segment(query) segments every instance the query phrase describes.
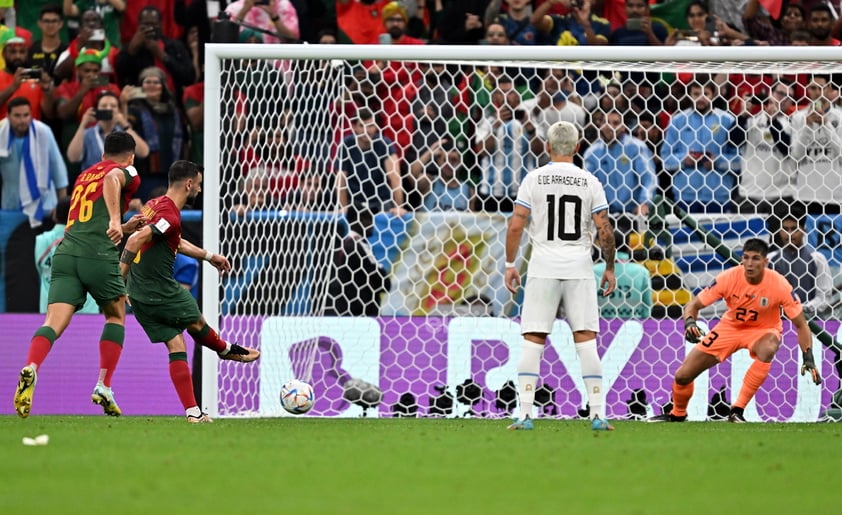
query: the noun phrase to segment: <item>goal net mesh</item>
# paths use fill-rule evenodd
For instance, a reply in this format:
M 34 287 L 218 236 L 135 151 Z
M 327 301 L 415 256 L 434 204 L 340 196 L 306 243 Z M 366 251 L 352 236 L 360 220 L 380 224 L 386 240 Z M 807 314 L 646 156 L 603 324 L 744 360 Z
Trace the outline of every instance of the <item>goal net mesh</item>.
M 771 265 L 786 273 L 824 338 L 813 343 L 825 383 L 816 387 L 799 375 L 800 357 L 794 329 L 785 320 L 783 341 L 768 378 L 746 410 L 747 420 L 812 421 L 822 418 L 839 386 L 836 308 L 839 277 L 842 186 L 842 134 L 838 62 L 648 62 L 428 61 L 422 48 L 411 60 L 219 58 L 218 102 L 205 108 L 219 122 L 219 142 L 205 150 L 219 166 L 207 170 L 205 179 L 219 185 L 218 205 L 206 198 L 205 211 L 218 210 L 218 226 L 204 228 L 235 268 L 203 299 L 218 311 L 223 338 L 261 350 L 262 358 L 250 366 L 223 360 L 216 365 L 216 412 L 222 416 L 282 416 L 278 395 L 284 382 L 296 378 L 312 383 L 317 397 L 311 415 L 352 417 L 435 416 L 509 417 L 515 412 L 521 297 L 504 288 L 505 233 L 519 181 L 531 169 L 548 161 L 543 140 L 549 125 L 562 119 L 578 125 L 583 135 L 575 162 L 598 177 L 605 187 L 620 246 L 617 292 L 600 300 L 599 352 L 603 359 L 607 412 L 612 420 L 659 415 L 669 402 L 673 375 L 689 348 L 683 337 L 682 306 L 721 271 L 733 265 L 745 240 L 758 237 L 772 244 Z M 542 359 L 536 402 L 537 417 L 577 418 L 585 407 L 586 397 L 570 329 L 560 312 Z M 745 350 L 698 378 L 688 414 L 693 421 L 721 417 L 736 396 L 751 358 Z M 703 310 L 701 325 L 711 327 L 725 311 L 723 301 Z M 517 265 L 526 274 L 529 249 L 524 241 Z

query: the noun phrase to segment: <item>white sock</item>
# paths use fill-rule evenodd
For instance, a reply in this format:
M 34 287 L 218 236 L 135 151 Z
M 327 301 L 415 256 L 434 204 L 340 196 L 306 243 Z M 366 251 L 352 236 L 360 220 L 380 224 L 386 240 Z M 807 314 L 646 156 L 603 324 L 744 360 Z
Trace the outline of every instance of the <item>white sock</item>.
M 221 355 L 219 356 L 224 356 L 228 354 L 230 352 L 231 348 L 231 343 L 227 342 L 225 342 L 225 349 L 217 354 Z
M 191 416 L 196 418 L 200 417 L 202 413 L 199 407 L 198 406 L 194 406 L 194 407 L 189 408 L 185 411 L 186 415 L 187 416 Z
M 605 412 L 603 388 L 602 365 L 597 351 L 596 340 L 594 339 L 588 341 L 574 344 L 580 361 L 582 375 L 587 392 L 587 396 L 590 409 L 590 418 L 600 417 L 599 418 L 605 419 Z
M 536 384 L 539 376 L 541 358 L 545 346 L 524 339 L 520 360 L 518 364 L 518 393 L 520 409 L 520 421 L 528 417 L 532 419 Z

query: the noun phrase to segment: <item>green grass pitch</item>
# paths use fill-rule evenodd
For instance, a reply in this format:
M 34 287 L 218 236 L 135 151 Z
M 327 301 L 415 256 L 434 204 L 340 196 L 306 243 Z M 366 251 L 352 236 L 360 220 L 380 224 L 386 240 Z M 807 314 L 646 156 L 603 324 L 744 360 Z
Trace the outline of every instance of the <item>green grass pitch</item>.
M 25 421 L 12 416 L 0 416 L 0 440 L 2 463 L 0 514 L 196 513 L 303 514 L 641 514 L 712 513 L 767 514 L 836 513 L 842 510 L 842 490 L 838 481 L 842 455 L 842 424 L 730 424 L 722 422 L 671 424 L 615 422 L 616 432 L 594 434 L 585 421 L 538 420 L 534 431 L 506 432 L 507 420 L 417 419 L 321 419 L 304 417 L 275 419 L 220 419 L 209 425 L 189 425 L 178 417 L 64 417 L 34 415 Z M 45 447 L 24 447 L 22 437 L 48 434 L 51 442 Z

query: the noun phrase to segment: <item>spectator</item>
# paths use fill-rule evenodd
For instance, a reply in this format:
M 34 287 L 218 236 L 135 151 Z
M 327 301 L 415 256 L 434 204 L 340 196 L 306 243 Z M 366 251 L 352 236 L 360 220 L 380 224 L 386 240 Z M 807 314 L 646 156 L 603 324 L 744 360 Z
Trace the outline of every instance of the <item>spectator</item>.
M 810 32 L 805 29 L 798 29 L 793 31 L 790 35 L 790 46 L 810 46 L 812 37 Z
M 336 0 L 336 19 L 339 32 L 338 37 L 340 43 L 371 44 L 378 42 L 378 36 L 383 30 L 383 21 L 382 10 L 392 0 Z
M 812 37 L 811 45 L 818 46 L 841 46 L 842 42 L 832 36 L 832 30 L 834 23 L 834 13 L 828 5 L 823 3 L 813 5 L 809 12 L 808 22 L 807 27 Z
M 264 43 L 296 42 L 300 39 L 299 18 L 295 8 L 289 0 L 270 0 L 265 3 L 258 4 L 257 0 L 235 0 L 224 9 L 236 21 L 271 32 L 264 37 Z
M 535 127 L 538 138 L 544 139 L 550 126 L 559 121 L 568 121 L 579 127 L 584 127 L 587 121 L 587 112 L 579 105 L 569 100 L 568 95 L 573 88 L 571 80 L 565 70 L 560 68 L 551 68 L 542 82 L 542 87 L 535 98 L 524 100 L 520 106 L 527 111 Z M 568 84 L 568 88 L 562 87 Z
M 55 67 L 54 76 L 60 81 L 73 79 L 75 61 L 82 52 L 94 50 L 99 54 L 101 67 L 100 73 L 108 76 L 110 81 L 117 83 L 116 60 L 120 49 L 110 40 L 106 36 L 102 18 L 96 10 L 88 10 L 83 12 L 81 19 L 82 23 L 77 37 L 71 41 L 66 50 L 60 54 Z
M 650 205 L 657 183 L 652 154 L 643 142 L 629 135 L 619 112 L 614 110 L 608 112 L 600 129 L 601 138 L 586 150 L 583 157 L 584 169 L 594 175 L 605 188 L 610 214 L 616 221 L 615 225 L 624 237 L 634 228 L 636 219 L 648 217 Z
M 149 146 L 149 156 L 145 159 L 135 159 L 135 165 L 141 177 L 141 184 L 136 193 L 137 197 L 145 201 L 149 199 L 149 192 L 157 187 L 164 186 L 168 183 L 167 171 L 172 163 L 183 158 L 187 149 L 188 139 L 183 116 L 174 101 L 172 93 L 165 86 L 166 76 L 162 68 L 150 67 L 141 72 L 139 78 L 144 96 L 130 100 L 128 104 L 128 121 L 134 130 Z M 133 203 L 134 211 L 141 206 Z
M 802 303 L 803 310 L 808 317 L 816 316 L 825 317 L 831 313 L 831 299 L 833 284 L 829 263 L 824 255 L 813 248 L 806 241 L 806 223 L 803 210 L 790 203 L 782 203 L 776 207 L 775 212 L 768 220 L 769 231 L 772 235 L 772 243 L 768 257 L 769 266 L 785 277 Z
M 575 4 L 571 4 L 571 13 L 564 16 L 547 14 L 551 5 L 566 0 L 553 0 L 544 3 L 535 10 L 531 17 L 531 22 L 546 39 L 548 44 L 561 46 L 590 45 L 608 45 L 611 32 L 609 22 L 605 19 L 591 13 L 591 0 L 581 0 Z
M 408 148 L 412 140 L 411 129 L 407 125 L 411 115 L 411 100 L 415 92 L 415 85 L 421 80 L 422 76 L 417 63 L 401 61 L 375 61 L 368 66 L 370 77 L 377 89 L 377 95 L 382 101 L 382 111 L 385 117 L 383 131 L 384 135 L 396 143 L 399 157 Z M 406 10 L 397 2 L 391 2 L 383 8 L 383 22 L 391 45 L 422 45 L 425 41 L 406 35 L 408 16 Z
M 736 168 L 739 156 L 736 148 L 730 139 L 731 132 L 737 121 L 732 114 L 714 107 L 712 103 L 716 95 L 714 85 L 708 82 L 704 85 L 694 81 L 687 86 L 687 93 L 694 106 L 676 113 L 667 126 L 662 152 L 664 168 L 673 175 L 672 187 L 678 206 L 690 212 L 729 212 L 733 211 L 732 196 L 736 187 Z
M 514 203 L 521 180 L 532 166 L 534 160 L 530 145 L 538 140 L 535 136 L 535 128 L 527 113 L 520 105 L 521 97 L 510 78 L 502 75 L 497 82 L 497 88 L 492 94 L 492 104 L 486 111 L 486 115 L 478 124 L 474 137 L 482 176 L 478 188 L 478 199 L 482 210 L 510 212 L 514 209 Z
M 431 33 L 435 30 L 438 34 L 438 40 L 445 44 L 477 44 L 484 36 L 484 24 L 483 19 L 486 8 L 489 3 L 488 0 L 469 0 L 444 2 L 440 1 L 426 0 L 427 4 L 432 1 L 435 6 L 436 11 L 431 20 L 432 24 Z
M 75 124 L 81 122 L 84 113 L 96 104 L 97 99 L 101 93 L 107 91 L 119 96 L 121 92 L 117 85 L 109 82 L 108 77 L 100 73 L 102 69 L 102 56 L 95 50 L 84 49 L 75 60 L 75 80 L 64 83 L 57 88 L 55 94 L 57 106 L 56 110 L 58 117 L 75 130 Z
M 619 231 L 614 231 L 614 237 L 616 249 L 615 264 L 616 287 L 609 296 L 597 295 L 600 313 L 600 317 L 606 319 L 639 319 L 644 320 L 650 318 L 652 305 L 652 290 L 649 272 L 646 267 L 630 260 L 631 256 L 624 237 Z M 603 276 L 606 266 L 604 261 L 598 260 L 598 256 L 594 256 L 594 263 L 593 270 L 597 284 Z
M 54 79 L 54 85 L 59 83 L 54 74 L 56 64 L 60 55 L 69 47 L 60 37 L 60 32 L 63 26 L 62 10 L 55 4 L 48 4 L 41 9 L 37 23 L 41 33 L 41 39 L 37 40 L 29 47 L 26 65 L 29 68 L 40 68 Z
M 7 103 L 7 117 L 0 122 L 0 175 L 2 175 L 2 201 L 0 209 L 21 211 L 29 218 L 30 226 L 35 228 L 40 226 L 44 218 L 51 217 L 59 199 L 67 196 L 68 177 L 66 168 L 58 146 L 49 126 L 32 118 L 30 102 L 25 98 L 16 96 Z M 23 176 L 26 180 L 20 181 Z
M 412 162 L 430 145 L 449 137 L 450 130 L 449 123 L 454 118 L 454 107 L 450 99 L 452 87 L 451 76 L 442 63 L 420 63 L 423 77 L 411 102 L 412 112 L 411 124 L 414 128 L 412 135 L 412 143 L 405 155 L 407 161 Z
M 40 302 L 39 313 L 46 313 L 49 288 L 52 274 L 52 263 L 56 248 L 63 239 L 71 201 L 69 197 L 63 197 L 58 202 L 52 218 L 55 225 L 50 229 L 36 236 L 34 249 L 35 265 L 39 275 L 40 291 Z M 88 292 L 85 303 L 76 313 L 99 313 L 99 308 L 92 296 Z
M 299 179 L 297 189 L 287 196 L 284 208 L 291 211 L 306 212 L 335 212 L 336 205 L 335 198 L 332 188 L 328 188 L 324 185 L 326 178 L 324 173 L 312 168 L 308 168 L 304 170 Z
M 503 26 L 510 44 L 529 46 L 539 44 L 540 33 L 534 22 L 530 17 L 530 0 L 506 0 L 508 7 L 507 13 L 500 12 L 500 0 L 492 0 L 485 13 L 486 34 L 493 23 L 498 23 Z
M 337 44 L 337 39 L 335 31 L 328 29 L 324 29 L 317 34 L 317 44 Z
M 758 0 L 748 0 L 743 11 L 743 24 L 748 35 L 757 40 L 766 42 L 770 45 L 790 45 L 792 32 L 805 28 L 804 7 L 798 3 L 788 3 L 783 10 L 779 20 L 773 20 L 762 6 Z
M 469 211 L 473 197 L 473 190 L 469 184 L 465 182 L 466 174 L 463 168 L 461 153 L 447 139 L 434 143 L 419 156 L 410 167 L 410 171 L 415 180 L 414 188 L 422 195 L 422 210 L 427 211 Z
M 138 29 L 117 56 L 116 67 L 121 86 L 128 84 L 136 85 L 143 80 L 140 76 L 141 71 L 153 66 L 166 71 L 164 78 L 168 90 L 179 95 L 183 88 L 193 83 L 196 78 L 190 54 L 181 41 L 169 38 L 164 35 L 161 23 L 162 19 L 161 12 L 155 7 L 147 6 L 141 10 L 138 19 Z
M 190 129 L 190 141 L 189 160 L 200 165 L 204 162 L 204 81 L 203 80 L 185 88 L 182 101 L 184 107 L 186 119 Z M 203 78 L 203 73 L 199 76 Z
M 715 22 L 714 18 L 710 16 L 709 10 L 706 2 L 699 0 L 694 0 L 687 5 L 685 16 L 690 30 L 673 30 L 665 41 L 665 45 L 690 46 L 709 46 L 719 44 L 716 40 L 710 40 L 714 37 L 715 27 Z M 711 21 L 708 23 L 709 17 Z
M 120 24 L 122 16 L 126 9 L 127 0 L 63 0 L 64 15 L 68 17 L 68 28 L 75 32 L 80 29 L 80 25 L 84 26 L 84 21 L 80 24 L 79 18 L 81 13 L 91 10 L 97 13 L 101 19 L 105 33 L 105 38 L 115 46 L 119 48 L 121 41 Z
M 796 199 L 808 205 L 809 214 L 839 214 L 842 201 L 842 183 L 839 179 L 842 174 L 842 108 L 835 106 L 831 99 L 836 99 L 838 93 L 835 86 L 827 76 L 815 76 L 807 89 L 813 104 L 795 112 L 791 118 L 792 141 L 791 156 L 796 164 Z
M 371 112 L 364 108 L 359 110 L 352 123 L 353 133 L 345 137 L 338 151 L 335 168 L 338 174 L 337 180 L 341 209 L 346 210 L 352 205 L 365 205 L 374 213 L 385 211 L 398 216 L 405 214 L 403 193 L 397 155 L 393 142 L 381 134 Z
M 791 131 L 789 116 L 785 113 L 783 103 L 791 94 L 791 87 L 780 81 L 772 85 L 771 94 L 749 97 L 748 104 L 761 105 L 762 109 L 753 115 L 747 110 L 739 117 L 737 131 L 742 133 L 745 140 L 741 154 L 740 195 L 744 200 L 741 211 L 770 213 L 773 205 L 780 201 L 791 203 L 793 199 L 795 178 L 795 167 L 790 157 Z
M 97 96 L 96 105 L 85 110 L 81 121 L 73 138 L 68 145 L 66 153 L 69 163 L 81 163 L 81 169 L 85 170 L 100 161 L 104 150 L 104 139 L 113 132 L 128 132 L 136 142 L 135 157 L 142 159 L 149 156 L 149 147 L 140 135 L 135 132 L 127 120 L 124 104 L 128 90 L 124 88 L 124 95 L 123 100 L 108 89 L 103 91 Z
M 6 67 L 0 71 L 0 117 L 6 113 L 9 100 L 14 97 L 22 97 L 27 99 L 31 108 L 31 115 L 33 119 L 39 120 L 43 117 L 51 117 L 55 106 L 52 93 L 53 81 L 49 75 L 41 70 L 34 70 L 26 69 L 27 48 L 24 39 L 17 37 L 13 37 L 5 41 L 2 52 Z
M 627 0 L 625 3 L 626 23 L 613 31 L 610 36 L 610 44 L 622 46 L 661 46 L 668 37 L 668 31 L 661 21 L 652 19 L 648 0 Z
M 295 153 L 290 139 L 289 116 L 281 116 L 281 121 L 275 124 L 277 128 L 270 130 L 254 129 L 250 137 L 250 143 L 241 157 L 244 164 L 244 175 L 251 178 L 260 177 L 268 179 L 268 193 L 274 198 L 272 203 L 278 205 L 282 204 L 288 195 L 296 189 L 300 174 L 309 167 L 309 163 Z
M 368 239 L 372 236 L 374 226 L 372 214 L 365 206 L 351 205 L 347 211 L 348 231 L 340 240 L 338 246 L 334 252 L 334 266 L 335 274 L 331 279 L 328 286 L 328 299 L 324 314 L 328 316 L 379 316 L 381 295 L 390 289 L 390 281 L 387 273 L 374 257 Z

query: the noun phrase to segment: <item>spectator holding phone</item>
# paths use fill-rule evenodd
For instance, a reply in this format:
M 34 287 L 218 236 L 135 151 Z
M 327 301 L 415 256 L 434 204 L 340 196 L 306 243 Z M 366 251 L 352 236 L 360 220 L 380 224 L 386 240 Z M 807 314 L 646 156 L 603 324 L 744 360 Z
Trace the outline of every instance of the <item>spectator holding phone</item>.
M 23 97 L 27 99 L 31 107 L 31 115 L 33 119 L 39 120 L 44 116 L 48 117 L 52 115 L 54 105 L 52 93 L 53 82 L 51 77 L 40 69 L 28 68 L 24 67 L 27 57 L 27 48 L 25 40 L 19 37 L 11 37 L 3 43 L 2 53 L 6 66 L 0 73 L 0 120 L 7 115 L 7 102 L 14 97 Z
M 179 98 L 183 88 L 195 82 L 196 78 L 190 53 L 181 41 L 164 37 L 162 30 L 162 14 L 155 6 L 146 6 L 140 12 L 138 18 L 138 29 L 128 43 L 121 50 L 117 57 L 116 66 L 119 82 L 122 87 L 127 84 L 140 85 L 139 75 L 145 68 L 156 67 L 166 71 L 165 86 Z
M 625 4 L 626 20 L 625 25 L 616 28 L 611 34 L 609 41 L 611 45 L 626 46 L 662 46 L 668 35 L 668 29 L 658 20 L 652 20 L 648 0 L 627 0 Z
M 298 13 L 290 0 L 236 0 L 228 5 L 225 10 L 235 21 L 248 24 L 281 36 L 283 40 L 273 35 L 264 35 L 264 43 L 279 43 L 299 40 L 300 35 Z
M 133 130 L 132 126 L 128 123 L 125 111 L 125 101 L 109 90 L 103 90 L 97 97 L 95 107 L 89 107 L 85 112 L 74 136 L 67 148 L 66 157 L 70 163 L 81 163 L 81 169 L 85 170 L 102 160 L 104 148 L 104 139 L 113 132 L 126 132 L 132 136 L 136 145 L 135 154 L 137 158 L 143 159 L 149 155 L 149 147 L 143 138 Z M 128 85 L 123 92 L 124 97 L 129 94 Z
M 74 62 L 76 80 L 66 82 L 57 87 L 55 92 L 57 117 L 65 122 L 81 123 L 84 113 L 95 105 L 97 97 L 104 91 L 110 91 L 119 97 L 120 91 L 116 85 L 109 82 L 107 76 L 101 75 L 103 57 L 100 52 L 94 49 L 83 49 Z M 93 119 L 86 125 L 93 124 Z
M 75 61 L 83 50 L 96 50 L 99 54 L 101 66 L 100 74 L 109 75 L 111 81 L 116 82 L 115 65 L 119 49 L 107 38 L 102 17 L 96 10 L 90 9 L 83 12 L 77 37 L 71 41 L 67 48 L 58 56 L 52 75 L 60 82 L 66 80 L 73 80 Z

